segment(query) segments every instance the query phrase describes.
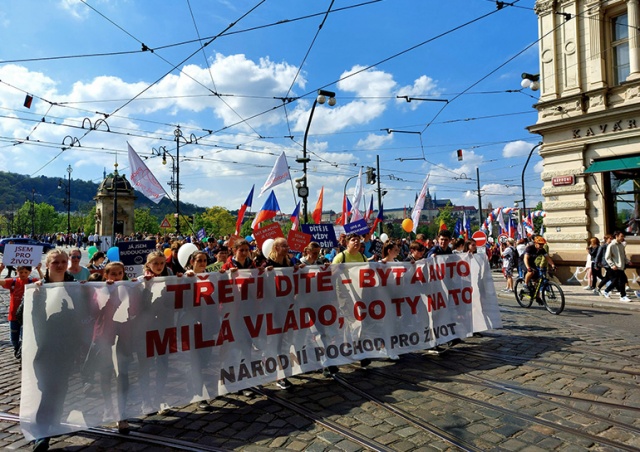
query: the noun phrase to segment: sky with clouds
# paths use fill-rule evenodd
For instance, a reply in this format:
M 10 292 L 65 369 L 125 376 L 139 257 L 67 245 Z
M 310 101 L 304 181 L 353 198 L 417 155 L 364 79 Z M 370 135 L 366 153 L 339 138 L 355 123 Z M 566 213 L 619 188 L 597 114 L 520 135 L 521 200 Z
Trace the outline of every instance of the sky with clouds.
M 451 199 L 454 204 L 477 206 L 478 169 L 483 205 L 510 206 L 521 197 L 521 173 L 528 154 L 539 139 L 525 129 L 536 122 L 537 93 L 520 88 L 521 72 L 538 73 L 537 21 L 533 0 L 521 0 L 500 9 L 491 0 L 316 0 L 146 0 L 4 0 L 0 14 L 0 164 L 4 170 L 35 176 L 65 177 L 68 164 L 73 167 L 73 178 L 98 181 L 118 163 L 119 172 L 128 175 L 127 142 L 131 144 L 170 193 L 171 158 L 165 166 L 153 149 L 176 154 L 175 127 L 194 142 L 180 144 L 180 199 L 205 207 L 218 205 L 237 210 L 254 184 L 258 193 L 280 153 L 285 152 L 293 179 L 301 177 L 304 134 L 318 88 L 336 92 L 336 106 L 317 105 L 308 132 L 310 211 L 324 185 L 324 209 L 340 210 L 345 183 L 363 167 L 375 166 L 378 157 L 385 209 L 411 206 L 428 173 L 430 193 L 438 199 Z M 535 152 L 524 176 L 528 206 L 540 201 L 542 161 Z M 275 188 L 282 212 L 291 213 L 296 202 L 291 182 Z M 27 93 L 34 97 L 30 110 L 22 105 Z M 254 199 L 253 210 L 259 210 L 265 196 Z M 367 201 L 376 187 L 364 185 Z M 457 149 L 463 149 L 463 161 L 457 161 Z M 354 178 L 346 186 L 350 194 L 354 189 Z

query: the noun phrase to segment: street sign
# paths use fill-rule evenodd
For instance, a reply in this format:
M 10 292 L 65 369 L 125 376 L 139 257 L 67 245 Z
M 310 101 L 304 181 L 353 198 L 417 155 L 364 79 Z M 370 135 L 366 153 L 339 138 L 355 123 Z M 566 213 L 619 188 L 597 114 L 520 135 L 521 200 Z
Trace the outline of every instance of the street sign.
M 508 235 L 503 233 L 498 236 L 498 241 L 501 245 L 502 244 L 506 243 L 509 237 Z
M 170 228 L 172 227 L 168 220 L 165 218 L 164 218 L 160 225 L 160 228 Z
M 480 247 L 484 246 L 486 244 L 487 238 L 486 234 L 482 231 L 481 232 L 480 230 L 473 233 L 472 237 L 475 241 L 477 246 Z

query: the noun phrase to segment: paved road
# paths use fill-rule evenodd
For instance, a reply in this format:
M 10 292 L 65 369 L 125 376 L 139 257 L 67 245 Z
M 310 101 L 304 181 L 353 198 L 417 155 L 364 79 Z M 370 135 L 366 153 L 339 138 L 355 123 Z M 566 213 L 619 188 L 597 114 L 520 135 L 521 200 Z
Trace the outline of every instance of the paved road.
M 325 378 L 319 372 L 292 378 L 292 391 L 277 391 L 271 384 L 249 396 L 229 394 L 213 401 L 214 412 L 199 412 L 195 404 L 181 408 L 165 416 L 155 415 L 131 420 L 132 432 L 128 437 L 116 434 L 113 426 L 55 438 L 51 449 L 84 450 L 294 450 L 329 451 L 388 450 L 399 451 L 484 450 L 542 451 L 555 450 L 640 450 L 640 392 L 637 385 L 640 372 L 640 336 L 594 324 L 582 324 L 576 317 L 551 315 L 541 308 L 522 309 L 510 297 L 499 298 L 505 328 L 468 339 L 439 357 L 418 353 L 404 355 L 399 361 L 375 361 L 367 370 L 354 366 L 344 366 L 336 379 Z M 8 326 L 4 321 L 0 326 L 0 359 L 5 363 L 0 371 L 0 448 L 7 450 L 27 447 L 14 418 L 19 408 L 20 374 L 8 341 Z M 628 304 L 610 302 L 601 309 L 601 316 L 626 315 L 637 316 L 639 301 Z M 594 303 L 576 287 L 567 287 L 570 309 L 583 303 Z M 7 298 L 4 293 L 0 295 L 0 317 L 6 319 Z M 504 283 L 496 276 L 496 285 L 499 290 Z

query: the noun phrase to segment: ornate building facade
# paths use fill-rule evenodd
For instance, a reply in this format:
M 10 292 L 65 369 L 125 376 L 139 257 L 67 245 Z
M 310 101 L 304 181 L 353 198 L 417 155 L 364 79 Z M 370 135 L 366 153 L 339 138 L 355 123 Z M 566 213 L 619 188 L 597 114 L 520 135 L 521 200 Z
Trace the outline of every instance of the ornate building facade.
M 585 265 L 587 239 L 620 230 L 627 231 L 627 254 L 640 254 L 640 232 L 638 227 L 640 199 L 640 59 L 639 36 L 640 12 L 638 0 L 538 0 L 536 4 L 539 26 L 540 46 L 540 98 L 535 107 L 538 111 L 537 123 L 528 129 L 541 136 L 543 143 L 539 151 L 545 167 L 542 174 L 546 233 L 554 260 L 566 267 Z
M 117 203 L 117 214 L 115 220 L 115 233 L 120 234 L 127 235 L 135 231 L 134 226 L 134 204 L 136 197 L 133 187 L 124 175 L 119 175 L 116 169 L 114 173 L 107 175 L 98 188 L 97 195 L 93 198 L 96 202 L 96 212 L 95 233 L 101 236 L 112 236 L 114 232 L 114 208 Z

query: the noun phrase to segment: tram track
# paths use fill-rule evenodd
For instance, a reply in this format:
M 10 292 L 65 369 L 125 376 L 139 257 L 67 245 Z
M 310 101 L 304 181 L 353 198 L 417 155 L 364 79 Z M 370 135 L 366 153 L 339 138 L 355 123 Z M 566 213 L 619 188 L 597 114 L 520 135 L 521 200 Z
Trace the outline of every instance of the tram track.
M 596 405 L 612 409 L 636 413 L 640 413 L 640 407 L 620 404 L 607 401 L 590 399 L 548 392 L 537 389 L 528 388 L 524 386 L 499 381 L 480 376 L 467 373 L 467 378 L 450 377 L 444 378 L 435 378 L 425 372 L 414 369 L 411 369 L 408 373 L 415 374 L 421 379 L 440 384 L 453 383 L 464 384 L 476 387 L 479 386 L 497 390 L 516 395 L 543 401 L 560 408 L 568 410 L 576 414 L 590 417 L 603 422 L 610 423 L 620 428 L 636 434 L 640 434 L 640 428 L 616 420 L 611 418 L 592 413 L 586 410 L 573 407 L 567 403 L 562 403 L 552 399 L 559 399 L 579 403 L 587 403 L 591 405 Z M 441 362 L 435 362 L 435 364 L 448 370 L 456 371 L 460 370 Z M 392 378 L 394 377 L 386 374 L 383 376 Z
M 373 451 L 386 452 L 393 452 L 394 450 L 361 434 L 351 429 L 344 427 L 337 423 L 324 418 L 300 404 L 276 394 L 272 391 L 257 387 L 251 389 L 256 393 L 266 398 L 272 402 L 276 403 L 309 419 L 326 429 L 330 430 L 340 435 L 361 446 Z
M 487 402 L 460 394 L 432 385 L 416 382 L 408 378 L 392 374 L 375 369 L 369 369 L 368 372 L 378 375 L 386 379 L 391 379 L 432 391 L 463 402 L 469 404 L 477 406 L 534 424 L 540 425 L 557 431 L 567 433 L 574 436 L 584 438 L 597 443 L 616 448 L 617 450 L 638 451 L 636 447 L 588 433 L 583 430 L 556 423 L 551 421 L 526 414 L 520 411 L 513 410 Z M 640 431 L 634 427 L 621 423 L 636 433 Z M 613 424 L 616 423 L 607 418 L 607 422 Z M 500 389 L 495 387 L 492 389 Z
M 83 435 L 98 437 L 115 438 L 121 440 L 125 440 L 143 444 L 170 448 L 176 450 L 196 452 L 229 452 L 229 449 L 206 445 L 174 438 L 135 431 L 133 430 L 126 434 L 121 434 L 115 429 L 104 427 L 92 427 L 80 431 L 67 434 L 72 436 Z M 4 412 L 0 412 L 0 421 L 20 423 L 19 415 Z

